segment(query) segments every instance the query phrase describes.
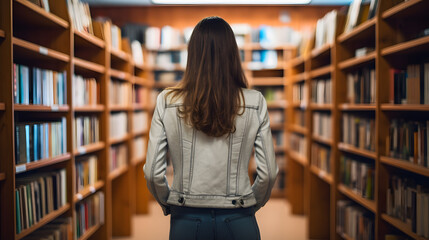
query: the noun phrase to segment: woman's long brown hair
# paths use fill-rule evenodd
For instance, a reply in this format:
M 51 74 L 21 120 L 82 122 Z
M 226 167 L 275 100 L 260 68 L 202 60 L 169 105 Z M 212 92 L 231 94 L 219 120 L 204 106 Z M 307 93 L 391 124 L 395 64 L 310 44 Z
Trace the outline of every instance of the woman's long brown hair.
M 244 111 L 244 98 L 242 88 L 247 88 L 247 81 L 242 69 L 238 49 L 233 32 L 228 23 L 221 18 L 217 17 L 209 17 L 200 21 L 193 30 L 188 46 L 188 51 L 187 66 L 182 80 L 177 87 L 171 88 L 169 94 L 173 94 L 173 99 L 179 96 L 183 98 L 183 106 L 179 108 L 179 116 L 183 118 L 196 129 L 201 131 L 209 136 L 218 137 L 235 132 L 235 118 Z

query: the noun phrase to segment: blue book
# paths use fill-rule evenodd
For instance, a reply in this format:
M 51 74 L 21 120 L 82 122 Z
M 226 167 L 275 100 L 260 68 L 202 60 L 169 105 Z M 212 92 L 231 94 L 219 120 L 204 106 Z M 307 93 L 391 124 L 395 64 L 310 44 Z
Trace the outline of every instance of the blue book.
M 38 104 L 37 101 L 37 72 L 35 67 L 33 67 L 32 70 L 32 92 L 33 90 L 32 97 L 32 103 L 34 104 Z
M 63 104 L 66 104 L 67 102 L 67 75 L 65 70 L 62 74 L 62 93 L 63 97 L 62 98 Z
M 40 143 L 40 158 L 42 159 L 46 158 L 45 156 L 44 149 L 45 139 L 44 128 L 44 124 L 42 124 L 44 123 L 40 124 L 39 131 L 39 135 L 40 135 L 39 139 Z
M 19 190 L 17 189 L 15 189 L 16 208 L 16 234 L 19 234 L 21 231 L 21 216 L 20 201 Z
M 21 65 L 20 68 L 20 78 L 22 85 L 22 97 L 21 95 L 22 104 L 30 104 L 30 99 L 29 95 L 30 91 L 29 74 L 29 68 L 26 66 Z
M 19 103 L 22 104 L 23 104 L 24 100 L 24 90 L 23 83 L 22 70 L 21 72 L 22 67 L 21 65 L 17 65 L 18 77 L 19 94 Z
M 18 65 L 14 63 L 13 66 L 13 74 L 14 92 L 14 103 L 18 104 L 20 103 L 19 92 L 19 65 Z
M 39 142 L 39 135 L 38 131 L 39 129 L 38 124 L 34 124 L 33 127 L 33 135 L 34 133 L 33 140 L 33 149 L 34 157 L 33 155 L 34 161 L 36 161 L 40 159 L 39 154 L 39 146 L 38 148 Z
M 50 157 L 49 152 L 49 123 L 45 123 L 44 125 L 46 126 L 44 128 L 45 132 L 45 137 L 44 141 L 45 139 L 44 145 L 45 151 L 44 149 L 45 153 L 45 158 L 49 158 Z
M 26 163 L 29 163 L 30 161 L 31 153 L 30 134 L 30 125 L 25 125 L 25 153 Z

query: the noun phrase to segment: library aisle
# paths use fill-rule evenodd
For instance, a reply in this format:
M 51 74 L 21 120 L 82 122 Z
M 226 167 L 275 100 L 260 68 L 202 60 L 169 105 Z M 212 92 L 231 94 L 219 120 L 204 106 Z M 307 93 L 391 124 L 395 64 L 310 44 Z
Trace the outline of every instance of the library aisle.
M 289 203 L 281 199 L 271 199 L 256 215 L 261 234 L 261 239 L 274 240 L 282 240 L 287 239 L 300 240 L 305 239 L 306 229 L 306 218 L 302 215 L 292 215 L 290 209 Z M 137 240 L 141 239 L 162 240 L 168 239 L 169 231 L 169 225 L 170 217 L 165 217 L 157 204 L 154 201 L 150 203 L 149 214 L 145 215 L 138 215 L 134 216 L 132 221 L 134 232 L 133 236 L 124 238 L 112 238 L 115 240 Z

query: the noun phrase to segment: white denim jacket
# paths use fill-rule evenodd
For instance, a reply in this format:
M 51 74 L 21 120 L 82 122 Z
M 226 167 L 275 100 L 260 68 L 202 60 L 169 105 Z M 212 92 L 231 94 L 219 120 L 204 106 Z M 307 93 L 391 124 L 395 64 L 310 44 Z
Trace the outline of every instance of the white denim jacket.
M 179 117 L 177 109 L 182 103 L 180 99 L 171 102 L 171 95 L 166 98 L 166 90 L 159 94 L 151 124 L 146 162 L 143 169 L 149 190 L 161 206 L 165 215 L 169 215 L 169 205 L 208 208 L 233 208 L 254 206 L 256 210 L 265 205 L 269 198 L 278 172 L 272 138 L 266 102 L 262 94 L 256 90 L 243 89 L 245 100 L 245 110 L 243 114 L 236 117 L 236 131 L 232 134 L 217 138 L 208 136 L 185 123 L 183 119 Z M 254 146 L 257 168 L 257 177 L 253 185 L 249 182 L 248 167 Z M 167 162 L 166 160 L 168 150 L 174 170 L 174 178 L 171 188 L 167 182 L 166 173 Z

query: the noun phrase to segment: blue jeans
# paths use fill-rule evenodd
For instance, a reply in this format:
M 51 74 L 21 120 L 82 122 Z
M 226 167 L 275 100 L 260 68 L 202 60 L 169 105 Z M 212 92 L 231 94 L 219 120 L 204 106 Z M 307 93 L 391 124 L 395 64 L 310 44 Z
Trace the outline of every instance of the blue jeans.
M 254 208 L 221 209 L 203 208 L 195 208 L 187 207 L 171 206 L 170 236 L 170 240 L 260 240 L 260 234 L 257 222 L 256 221 Z

